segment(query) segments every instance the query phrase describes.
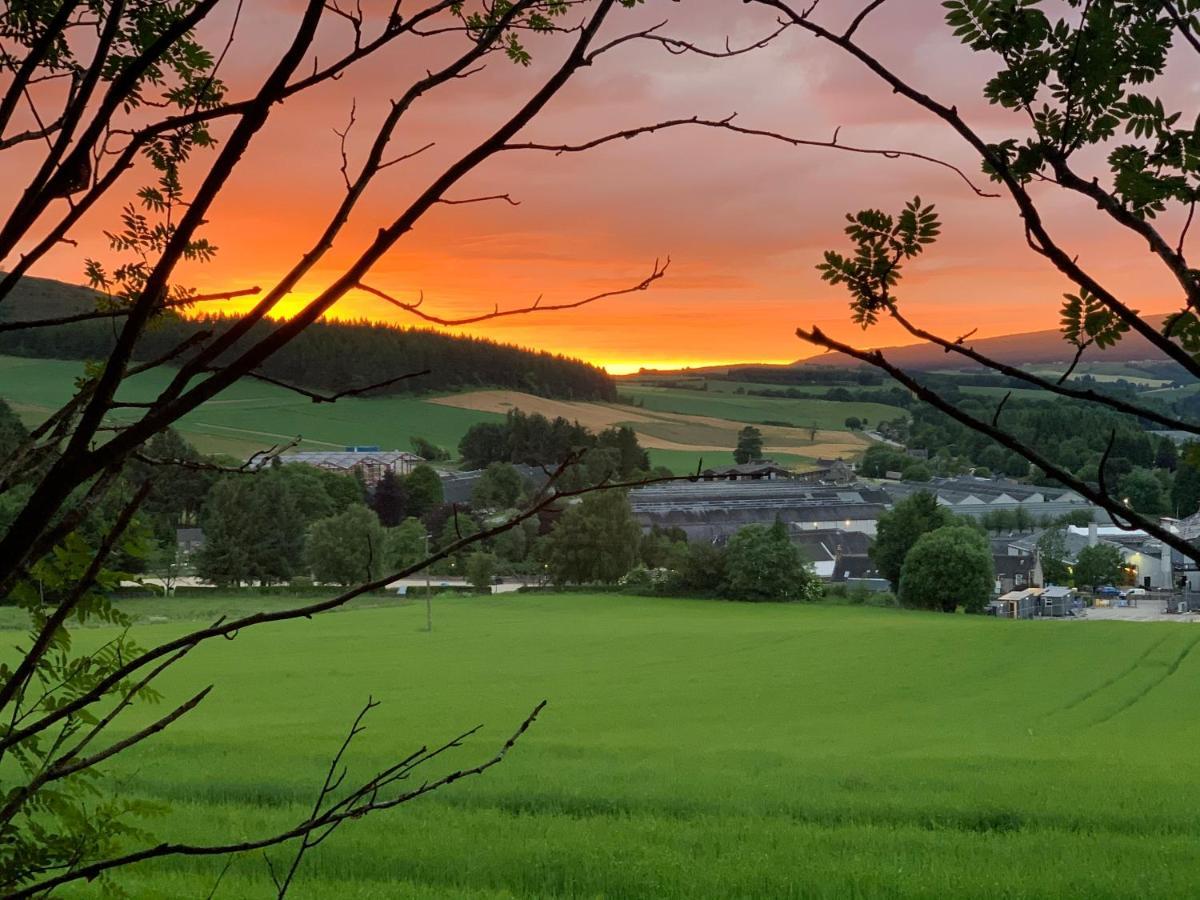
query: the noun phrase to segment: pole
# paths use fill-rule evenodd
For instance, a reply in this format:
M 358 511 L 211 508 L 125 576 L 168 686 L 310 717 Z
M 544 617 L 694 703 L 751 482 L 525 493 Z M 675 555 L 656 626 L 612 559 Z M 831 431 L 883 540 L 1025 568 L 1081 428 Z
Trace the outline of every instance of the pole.
M 426 631 L 431 633 L 433 629 L 431 596 L 431 589 L 430 574 L 427 566 L 426 571 L 426 612 L 427 614 Z M 429 534 L 425 535 L 425 554 L 428 559 L 429 554 Z

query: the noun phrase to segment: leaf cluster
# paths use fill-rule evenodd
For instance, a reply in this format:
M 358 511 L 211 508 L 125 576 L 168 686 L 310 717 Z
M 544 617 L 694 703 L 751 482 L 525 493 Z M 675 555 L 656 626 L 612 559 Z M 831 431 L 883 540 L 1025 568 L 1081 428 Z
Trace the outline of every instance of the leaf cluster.
M 845 284 L 851 296 L 851 308 L 854 321 L 865 328 L 876 323 L 880 312 L 893 306 L 898 301 L 892 290 L 900 279 L 903 262 L 921 254 L 927 246 L 935 242 L 941 230 L 941 225 L 933 205 L 923 205 L 919 196 L 908 202 L 897 217 L 876 209 L 867 209 L 846 217 L 849 223 L 844 230 L 855 247 L 852 256 L 829 250 L 824 253 L 824 262 L 816 266 L 823 280 L 832 285 Z
M 994 160 L 984 170 L 996 180 L 1006 173 L 1023 184 L 1039 176 L 1052 177 L 1055 165 L 1083 147 L 1120 140 L 1107 154 L 1114 195 L 1133 216 L 1151 219 L 1165 211 L 1170 200 L 1190 205 L 1200 197 L 1200 117 L 1181 124 L 1183 113 L 1166 108 L 1161 98 L 1148 92 L 1163 76 L 1179 27 L 1196 30 L 1197 0 L 1169 3 L 1066 1 L 1071 16 L 1051 19 L 1042 0 L 947 0 L 945 18 L 958 38 L 975 50 L 996 52 L 1005 64 L 987 84 L 984 94 L 991 103 L 1027 114 L 1033 134 L 1022 140 L 1013 137 L 990 146 Z

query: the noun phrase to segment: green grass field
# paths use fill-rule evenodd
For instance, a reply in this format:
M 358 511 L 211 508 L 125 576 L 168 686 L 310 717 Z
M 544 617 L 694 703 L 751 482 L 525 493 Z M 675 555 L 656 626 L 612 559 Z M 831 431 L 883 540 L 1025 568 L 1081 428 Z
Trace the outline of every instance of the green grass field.
M 422 436 L 454 452 L 460 438 L 473 423 L 502 420 L 500 415 L 454 408 L 399 396 L 367 399 L 347 398 L 332 404 L 315 404 L 302 396 L 269 384 L 247 380 L 237 384 L 180 421 L 179 430 L 201 450 L 242 456 L 301 435 L 304 449 L 340 449 L 348 444 L 374 444 L 390 448 L 409 449 L 411 436 Z M 70 397 L 74 380 L 83 371 L 81 362 L 0 357 L 0 393 L 28 423 L 39 422 Z M 173 370 L 159 370 L 133 379 L 119 397 L 132 402 L 152 399 L 166 384 Z
M 845 420 L 849 417 L 865 418 L 872 424 L 907 414 L 902 408 L 875 403 L 845 402 L 811 399 L 791 399 L 734 394 L 718 391 L 701 391 L 626 385 L 622 385 L 619 391 L 642 404 L 648 410 L 712 417 L 747 423 L 778 422 L 800 427 L 815 426 L 822 429 L 845 430 Z
M 423 633 L 424 607 L 414 600 L 261 628 L 201 648 L 162 683 L 173 699 L 215 681 L 210 700 L 121 768 L 123 789 L 167 802 L 172 810 L 152 827 L 158 835 L 199 842 L 249 837 L 301 818 L 347 725 L 368 694 L 382 700 L 352 756 L 352 776 L 481 722 L 486 729 L 426 775 L 486 758 L 539 699 L 551 701 L 541 720 L 500 767 L 408 806 L 345 828 L 315 852 L 302 870 L 296 898 L 1093 897 L 1192 896 L 1200 876 L 1200 785 L 1189 775 L 1200 738 L 1198 633 L 1178 624 L 1019 622 L 852 607 L 740 604 L 598 595 L 436 599 L 434 633 Z M 222 866 L 214 859 L 146 864 L 126 883 L 133 896 L 206 897 Z M 254 853 L 233 863 L 216 897 L 263 896 L 270 884 L 262 858 Z M 144 644 L 180 634 L 182 621 L 137 627 Z M 100 641 L 112 633 L 98 627 L 79 640 Z M 143 611 L 164 612 L 163 601 L 144 601 Z M 169 614 L 187 618 L 185 600 Z

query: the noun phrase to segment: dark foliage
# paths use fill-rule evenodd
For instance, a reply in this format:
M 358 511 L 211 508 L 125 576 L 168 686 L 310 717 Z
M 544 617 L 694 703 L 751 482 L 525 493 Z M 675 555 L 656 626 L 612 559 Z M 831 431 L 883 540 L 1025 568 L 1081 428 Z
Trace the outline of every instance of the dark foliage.
M 552 420 L 538 413 L 527 414 L 519 410 L 511 410 L 503 423 L 480 423 L 469 429 L 460 442 L 458 450 L 465 468 L 482 469 L 497 461 L 542 466 L 556 466 L 571 454 L 582 450 L 607 451 L 603 468 L 616 470 L 599 473 L 625 478 L 650 469 L 649 455 L 640 445 L 633 430 L 625 426 L 608 428 L 597 435 L 581 424 L 558 417 Z
M 606 372 L 578 360 L 481 339 L 365 322 L 318 322 L 309 327 L 265 363 L 260 372 L 272 378 L 318 391 L 344 391 L 364 387 L 410 372 L 430 371 L 427 375 L 398 382 L 371 393 L 383 395 L 485 387 L 503 387 L 555 398 L 615 401 L 616 389 Z M 111 321 L 95 320 L 54 327 L 0 332 L 0 353 L 25 357 L 71 359 L 103 359 L 112 352 L 116 332 Z M 165 354 L 199 331 L 210 330 L 219 335 L 238 319 L 207 316 L 191 319 L 171 315 L 162 318 L 139 339 L 134 359 L 151 359 Z M 265 337 L 275 324 L 266 320 L 259 323 L 217 362 L 224 362 Z M 22 318 L 19 306 L 8 318 Z
M 404 479 L 388 471 L 383 474 L 372 495 L 371 505 L 384 527 L 396 527 L 407 515 L 407 493 Z

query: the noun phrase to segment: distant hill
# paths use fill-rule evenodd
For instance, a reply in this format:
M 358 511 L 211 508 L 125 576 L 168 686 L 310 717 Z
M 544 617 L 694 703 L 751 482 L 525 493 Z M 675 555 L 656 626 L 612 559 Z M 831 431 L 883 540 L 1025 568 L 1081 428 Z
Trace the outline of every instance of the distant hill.
M 616 385 L 604 370 L 579 360 L 482 339 L 369 322 L 321 322 L 315 323 L 265 363 L 261 371 L 268 376 L 315 390 L 334 391 L 362 387 L 402 374 L 429 369 L 429 374 L 392 385 L 379 393 L 408 394 L 486 387 L 509 388 L 558 399 L 616 400 Z M 45 328 L 0 333 L 0 354 L 47 359 L 98 359 L 107 356 L 118 332 L 111 320 L 95 320 Z M 49 279 L 23 278 L 9 298 L 0 303 L 0 320 L 23 321 L 67 316 L 94 309 L 95 291 Z M 220 332 L 234 320 L 217 316 L 186 318 L 171 316 L 158 321 L 141 339 L 134 357 L 147 360 L 166 353 L 202 328 Z M 233 351 L 261 339 L 274 324 L 263 321 Z
M 1074 352 L 1057 330 L 1043 330 L 969 340 L 969 345 L 978 352 L 1008 364 L 1041 365 L 1069 364 Z M 979 368 L 968 360 L 929 343 L 879 348 L 890 362 L 914 370 Z M 1102 351 L 1091 349 L 1083 356 L 1089 362 L 1121 363 L 1152 361 L 1156 364 L 1167 364 L 1164 356 L 1139 335 L 1129 331 L 1116 346 Z M 797 366 L 847 367 L 861 365 L 858 361 L 839 353 L 828 353 L 795 362 Z M 1145 317 L 1158 329 L 1166 319 L 1165 315 Z

